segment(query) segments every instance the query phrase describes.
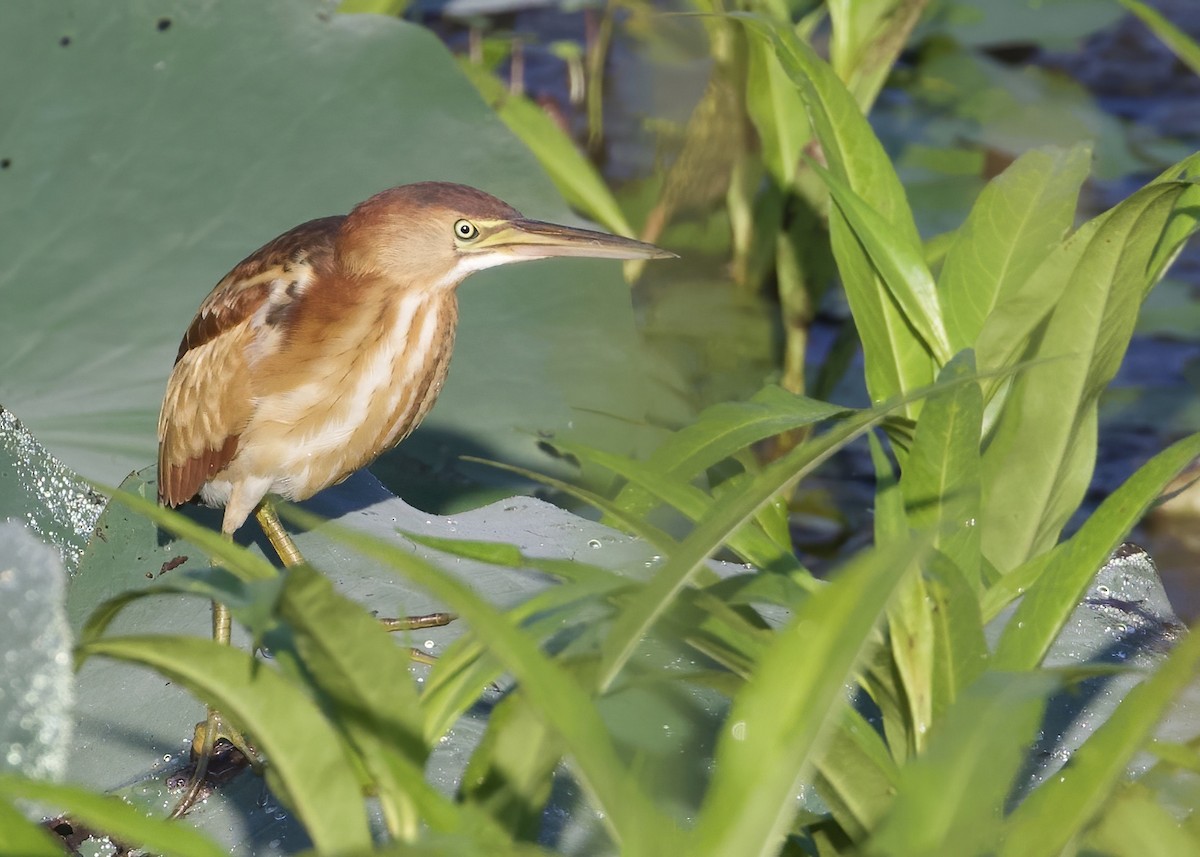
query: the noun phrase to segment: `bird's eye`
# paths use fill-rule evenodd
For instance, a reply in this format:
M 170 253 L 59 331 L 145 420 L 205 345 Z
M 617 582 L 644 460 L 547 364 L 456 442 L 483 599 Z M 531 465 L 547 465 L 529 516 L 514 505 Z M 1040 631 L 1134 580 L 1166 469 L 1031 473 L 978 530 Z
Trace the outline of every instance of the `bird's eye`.
M 479 236 L 479 231 L 477 227 L 469 221 L 464 219 L 459 219 L 454 226 L 454 230 L 457 238 L 464 240 L 472 240 Z

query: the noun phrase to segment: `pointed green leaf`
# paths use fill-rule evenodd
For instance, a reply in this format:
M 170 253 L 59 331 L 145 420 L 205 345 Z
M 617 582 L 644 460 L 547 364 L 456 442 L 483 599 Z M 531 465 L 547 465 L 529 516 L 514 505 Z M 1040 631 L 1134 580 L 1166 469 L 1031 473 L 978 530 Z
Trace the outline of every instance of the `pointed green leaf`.
M 1153 674 L 1127 694 L 1112 714 L 1073 755 L 1070 764 L 1035 790 L 1012 814 L 1000 857 L 1038 857 L 1058 854 L 1099 815 L 1116 786 L 1125 779 L 1128 766 L 1150 738 L 1154 729 L 1168 708 L 1193 681 L 1200 664 L 1200 634 L 1192 633 L 1183 636 L 1166 660 Z
M 1091 163 L 1089 147 L 1079 146 L 1069 149 L 1048 148 L 1027 151 L 983 189 L 947 252 L 937 284 L 945 314 L 947 330 L 956 350 L 972 346 L 995 306 L 1022 286 L 1053 250 L 1059 246 L 1073 224 L 1080 186 L 1086 177 Z
M 925 263 L 923 249 L 919 242 L 907 243 L 895 233 L 892 224 L 855 193 L 847 183 L 815 162 L 810 162 L 811 166 L 827 185 L 843 217 L 864 250 L 906 322 L 919 333 L 926 350 L 943 366 L 949 361 L 953 353 L 944 324 L 942 307 L 932 275 Z
M 1025 595 L 1012 618 L 1006 625 L 996 649 L 994 665 L 999 669 L 1030 669 L 1039 664 L 1085 592 L 1096 572 L 1129 531 L 1142 517 L 1172 478 L 1200 453 L 1200 433 L 1177 442 L 1151 459 L 1104 501 L 1073 536 L 1051 553 L 1037 581 Z
M 1200 188 L 1185 182 L 1166 182 L 1145 187 L 1104 216 L 1081 255 L 1029 357 L 1045 361 L 1016 376 L 992 439 L 984 455 L 983 544 L 986 557 L 1003 572 L 1051 546 L 1082 499 L 1094 467 L 1098 397 L 1116 373 L 1132 333 L 1139 305 L 1147 289 L 1161 274 L 1162 236 L 1169 223 L 1177 218 L 1187 222 L 1187 233 L 1196 229 Z
M 965 383 L 928 397 L 921 414 L 900 483 L 904 498 L 906 515 L 911 527 L 931 533 L 936 547 L 956 564 L 973 588 L 981 589 L 979 560 L 980 540 L 978 521 L 980 510 L 980 448 L 983 412 L 982 395 L 978 383 Z M 975 377 L 974 354 L 967 350 L 956 356 L 939 375 L 939 380 L 968 379 Z
M 909 247 L 920 247 L 919 236 L 901 183 L 885 151 L 852 96 L 830 67 L 787 27 L 760 17 L 742 16 L 752 35 L 773 41 L 783 68 L 791 77 L 805 103 L 813 129 L 830 172 L 837 176 L 888 225 L 887 232 L 896 243 Z M 839 270 L 864 349 L 868 388 L 875 402 L 928 385 L 933 379 L 933 363 L 915 328 L 908 325 L 901 310 L 838 208 L 830 214 L 831 239 Z M 920 405 L 911 402 L 908 415 L 914 416 Z
M 249 654 L 205 639 L 159 636 L 102 638 L 80 648 L 85 657 L 104 656 L 148 666 L 192 691 L 250 734 L 253 742 L 270 759 L 270 770 L 286 790 L 287 800 L 318 848 L 333 851 L 367 847 L 371 840 L 358 780 L 338 734 L 303 692 Z
M 776 855 L 797 808 L 796 794 L 804 777 L 809 773 L 831 718 L 838 716 L 846 704 L 845 686 L 888 601 L 917 552 L 917 545 L 911 543 L 862 553 L 850 562 L 827 587 L 809 598 L 763 656 L 744 688 L 736 696 L 717 743 L 714 774 L 696 822 L 690 854 L 739 857 Z
M 1005 802 L 1037 730 L 1048 697 L 1060 684 L 1052 675 L 991 673 L 973 685 L 938 723 L 929 738 L 928 751 L 902 769 L 894 804 L 871 840 L 870 853 L 892 857 L 922 857 L 935 854 L 982 854 L 991 851 L 1003 815 Z

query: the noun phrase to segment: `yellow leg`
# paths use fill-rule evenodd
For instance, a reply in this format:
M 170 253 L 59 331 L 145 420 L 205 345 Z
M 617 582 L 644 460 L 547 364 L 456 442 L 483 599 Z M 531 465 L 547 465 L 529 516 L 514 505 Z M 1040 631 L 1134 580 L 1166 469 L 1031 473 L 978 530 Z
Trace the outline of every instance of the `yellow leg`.
M 193 738 L 192 755 L 195 760 L 195 767 L 190 777 L 183 796 L 170 814 L 170 818 L 179 818 L 186 814 L 201 796 L 217 740 L 223 738 L 244 755 L 251 765 L 258 767 L 257 756 L 240 733 L 224 722 L 216 710 L 209 706 L 205 722 L 198 724 Z M 215 642 L 229 646 L 231 639 L 231 616 L 227 606 L 216 601 L 212 601 L 212 635 Z
M 172 811 L 169 817 L 178 818 L 187 813 L 200 797 L 218 738 L 226 739 L 257 768 L 259 764 L 256 754 L 238 731 L 225 723 L 215 709 L 209 708 L 204 722 L 197 725 L 192 748 L 196 766 L 189 780 L 184 796 Z M 304 559 L 294 541 L 284 528 L 273 506 L 265 499 L 255 512 L 256 519 L 285 567 L 293 567 L 304 563 Z M 413 630 L 447 625 L 456 618 L 454 614 L 441 612 L 420 616 L 380 619 L 381 623 L 387 631 Z M 231 617 L 227 607 L 214 600 L 212 604 L 213 624 L 213 639 L 220 644 L 229 645 L 231 637 Z M 412 650 L 413 659 L 430 664 L 432 657 L 418 650 Z
M 256 512 L 256 518 L 280 559 L 286 567 L 290 567 L 302 564 L 304 560 L 293 540 L 283 527 L 276 511 L 269 501 L 264 500 Z M 379 619 L 385 630 L 391 632 L 422 629 L 447 625 L 456 618 L 455 614 L 441 612 L 417 616 Z
M 264 500 L 259 506 L 256 512 L 256 517 L 261 527 L 280 559 L 287 568 L 303 564 L 304 560 L 293 540 L 283 527 L 277 513 L 274 508 L 269 502 Z

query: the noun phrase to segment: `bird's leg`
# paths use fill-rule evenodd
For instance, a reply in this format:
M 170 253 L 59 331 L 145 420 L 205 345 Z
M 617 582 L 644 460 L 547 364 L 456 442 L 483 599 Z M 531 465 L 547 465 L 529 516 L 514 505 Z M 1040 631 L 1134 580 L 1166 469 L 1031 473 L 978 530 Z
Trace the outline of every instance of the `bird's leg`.
M 240 732 L 224 722 L 219 713 L 214 708 L 208 707 L 205 721 L 197 724 L 193 738 L 191 752 L 195 765 L 184 794 L 170 814 L 170 818 L 179 818 L 186 814 L 200 797 L 218 739 L 224 739 L 240 752 L 253 767 L 259 767 L 257 756 Z M 231 618 L 228 606 L 214 600 L 212 604 L 212 637 L 218 644 L 229 645 L 231 640 Z
M 285 566 L 290 567 L 301 564 L 304 560 L 293 540 L 284 528 L 273 505 L 265 499 L 260 504 L 256 512 L 256 518 L 279 557 Z M 383 618 L 379 620 L 386 631 L 393 632 L 438 627 L 447 625 L 457 617 L 451 613 L 440 612 L 425 615 L 395 618 Z
M 294 541 L 284 528 L 273 505 L 264 499 L 259 505 L 256 511 L 255 516 L 261 527 L 280 559 L 286 567 L 293 567 L 304 563 L 304 559 Z

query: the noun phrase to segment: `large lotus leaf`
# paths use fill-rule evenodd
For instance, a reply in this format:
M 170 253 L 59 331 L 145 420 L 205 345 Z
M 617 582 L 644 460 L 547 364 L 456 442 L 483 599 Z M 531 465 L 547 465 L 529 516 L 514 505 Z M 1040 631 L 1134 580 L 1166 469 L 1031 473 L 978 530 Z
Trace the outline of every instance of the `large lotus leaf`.
M 136 0 L 6 3 L 0 6 L 0 77 L 6 81 L 0 121 L 0 397 L 62 461 L 86 476 L 111 483 L 153 460 L 156 412 L 181 334 L 204 295 L 237 261 L 283 230 L 312 217 L 342 212 L 379 189 L 413 180 L 451 180 L 481 186 L 538 219 L 571 220 L 568 210 L 532 157 L 489 111 L 436 38 L 421 28 L 383 17 L 334 15 L 318 0 L 220 0 L 166 5 Z M 643 412 L 630 300 L 615 263 L 562 260 L 480 273 L 461 290 L 462 319 L 453 367 L 441 400 L 412 444 L 427 468 L 452 468 L 463 451 L 544 467 L 536 434 L 573 428 L 587 439 L 625 446 Z

